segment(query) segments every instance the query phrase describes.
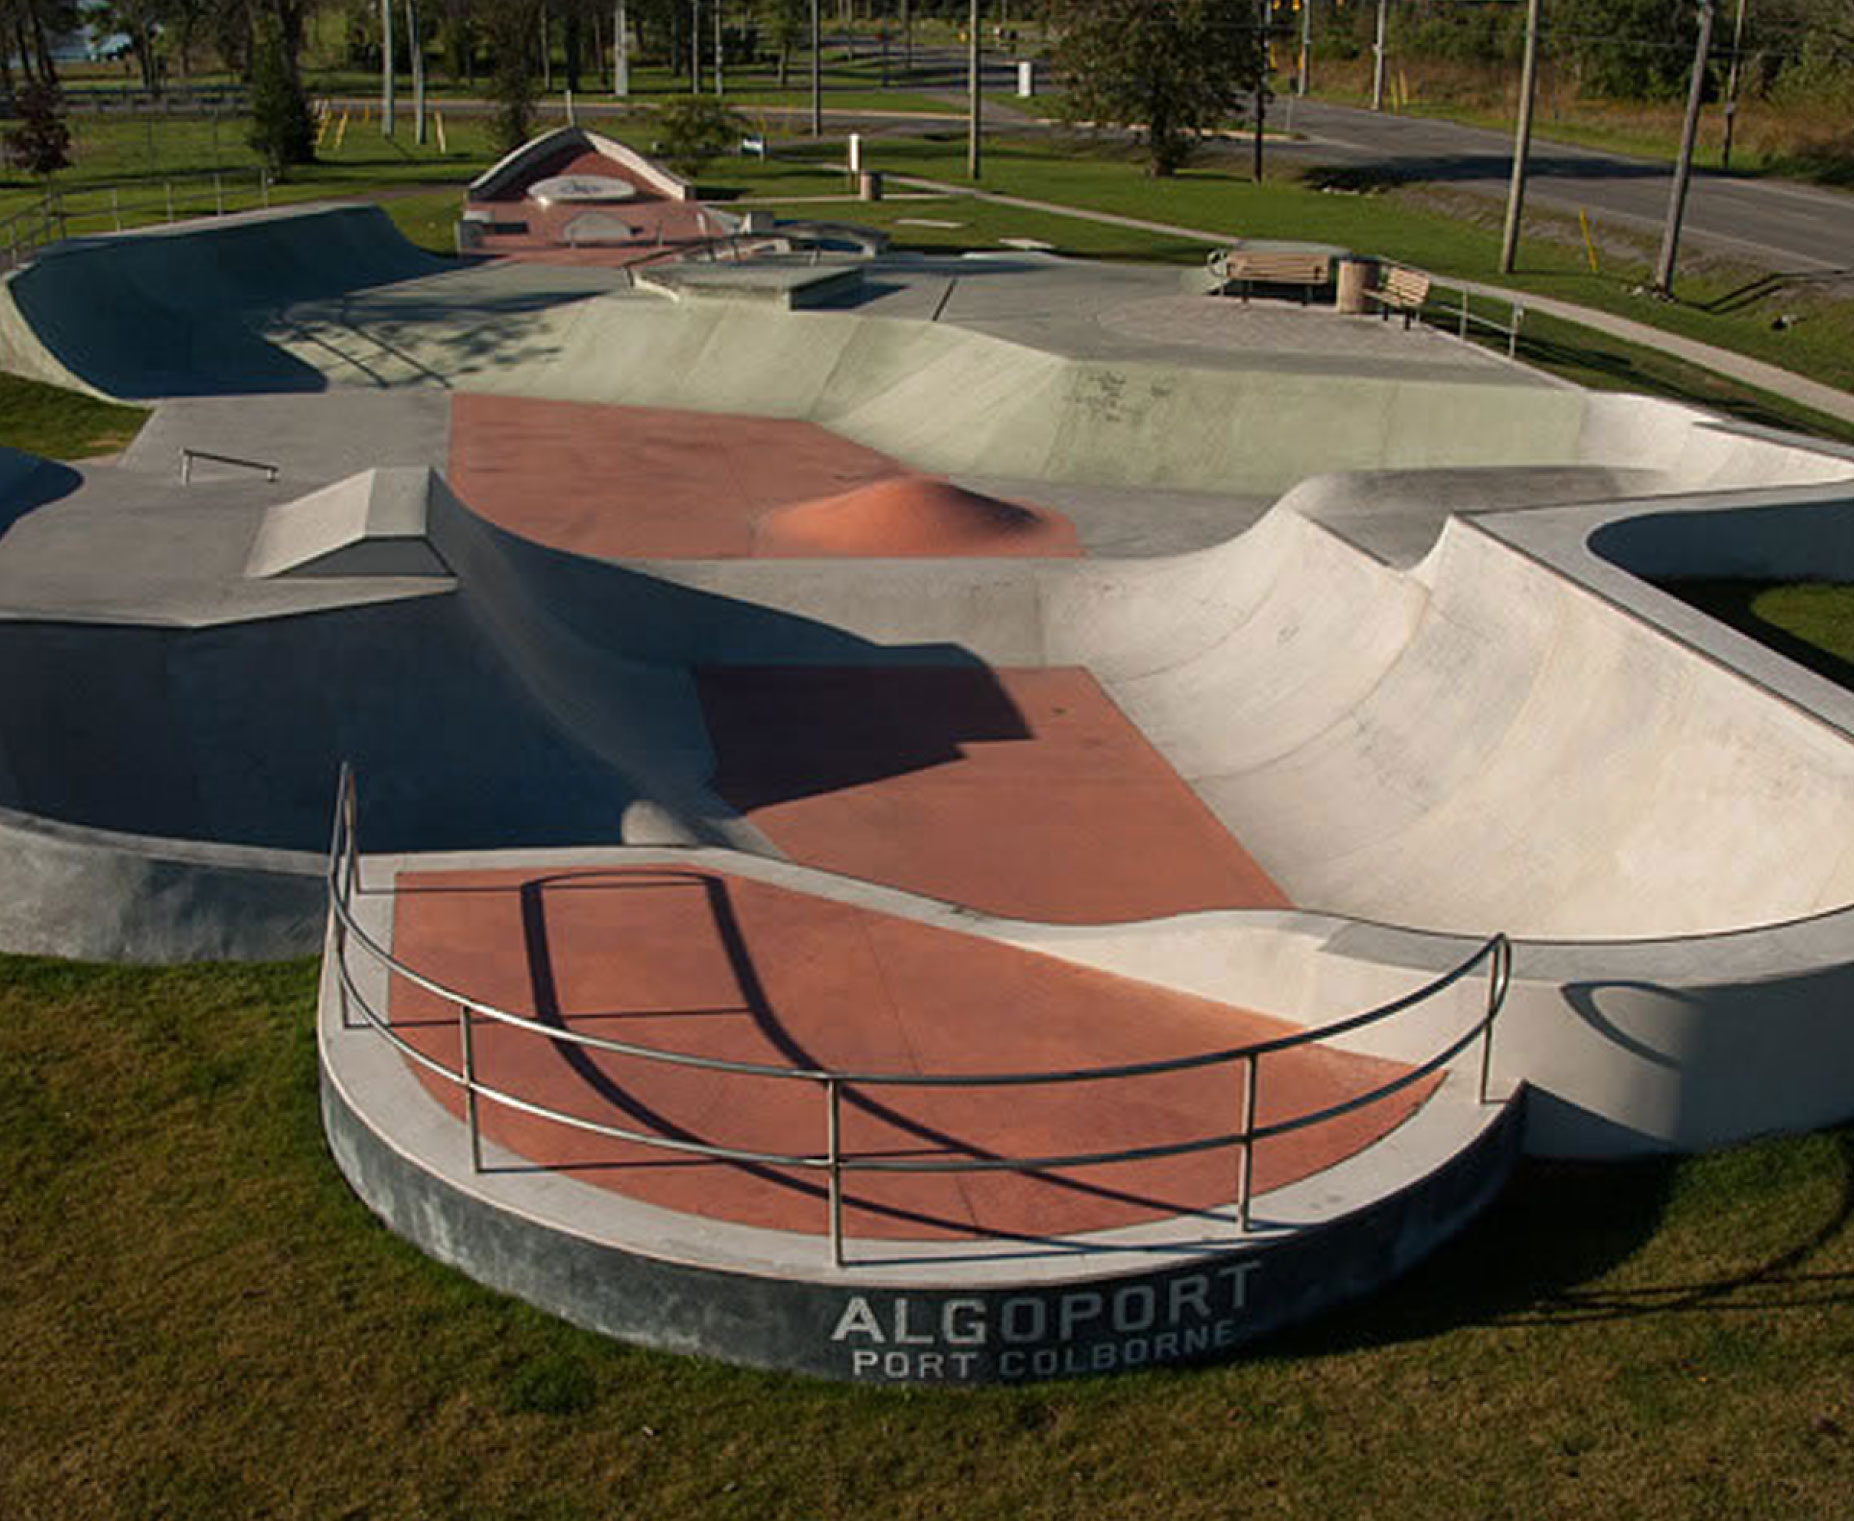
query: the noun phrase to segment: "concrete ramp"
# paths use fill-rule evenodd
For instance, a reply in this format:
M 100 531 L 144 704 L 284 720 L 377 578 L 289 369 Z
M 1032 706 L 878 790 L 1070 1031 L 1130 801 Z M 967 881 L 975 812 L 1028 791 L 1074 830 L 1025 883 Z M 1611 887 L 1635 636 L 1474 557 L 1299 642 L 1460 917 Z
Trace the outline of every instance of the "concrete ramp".
M 274 506 L 265 513 L 247 563 L 246 575 L 258 578 L 286 576 L 446 576 L 450 571 L 427 537 L 434 473 L 424 468 L 385 468 L 365 471 L 296 500 Z
M 47 248 L 29 265 L 7 276 L 0 292 L 0 364 L 15 373 L 107 396 L 129 398 L 239 391 L 320 390 L 327 384 L 320 372 L 259 337 L 248 323 L 253 310 L 343 293 L 437 272 L 444 265 L 405 242 L 379 207 L 349 204 L 241 214 L 215 220 L 67 240 Z

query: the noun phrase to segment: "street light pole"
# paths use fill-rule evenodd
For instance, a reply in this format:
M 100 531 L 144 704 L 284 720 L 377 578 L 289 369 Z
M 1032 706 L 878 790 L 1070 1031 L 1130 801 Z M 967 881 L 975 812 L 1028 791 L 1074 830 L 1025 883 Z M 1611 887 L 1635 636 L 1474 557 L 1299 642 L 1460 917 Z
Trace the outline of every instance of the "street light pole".
M 981 177 L 981 114 L 982 98 L 981 75 L 982 48 L 980 33 L 980 0 L 970 0 L 969 15 L 969 119 L 968 176 L 976 183 Z
M 1540 0 L 1528 0 L 1526 40 L 1510 190 L 1503 236 L 1500 271 L 1509 274 L 1513 272 L 1523 208 L 1526 167 L 1534 104 L 1540 11 Z
M 1655 292 L 1665 297 L 1671 296 L 1681 225 L 1691 172 L 1691 165 L 1703 95 L 1706 63 L 1709 54 L 1716 0 L 1700 0 L 1699 29 L 1694 56 L 1689 94 L 1675 175 L 1671 191 L 1663 242 L 1654 283 Z

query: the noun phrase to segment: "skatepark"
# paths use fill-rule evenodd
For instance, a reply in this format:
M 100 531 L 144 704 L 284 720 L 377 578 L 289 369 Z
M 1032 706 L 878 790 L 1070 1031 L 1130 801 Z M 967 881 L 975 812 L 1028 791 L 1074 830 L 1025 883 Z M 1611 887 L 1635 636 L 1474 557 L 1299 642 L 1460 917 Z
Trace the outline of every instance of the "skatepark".
M 15 701 L 0 760 L 7 949 L 148 961 L 324 953 L 323 1111 L 336 1164 L 393 1228 L 480 1279 L 629 1340 L 841 1377 L 934 1382 L 1048 1376 L 1210 1356 L 1384 1283 L 1480 1209 L 1521 1150 L 1591 1158 L 1699 1148 L 1847 1117 L 1854 906 L 1854 698 L 1656 589 L 1674 575 L 1854 577 L 1849 452 L 1637 397 L 1590 394 L 1426 328 L 1187 292 L 1174 270 L 1082 265 L 1036 255 L 439 262 L 408 248 L 376 209 L 338 205 L 62 244 L 7 281 L 0 350 L 12 370 L 159 408 L 115 465 L 0 459 L 0 652 Z

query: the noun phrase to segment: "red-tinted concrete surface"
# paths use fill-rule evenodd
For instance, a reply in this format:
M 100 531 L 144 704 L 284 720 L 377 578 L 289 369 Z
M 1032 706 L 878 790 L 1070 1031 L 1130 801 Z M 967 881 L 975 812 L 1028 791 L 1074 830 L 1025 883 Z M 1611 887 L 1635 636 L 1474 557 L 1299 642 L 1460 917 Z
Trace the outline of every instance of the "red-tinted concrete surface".
M 659 1049 L 790 1067 L 938 1074 L 1077 1069 L 1215 1051 L 1285 1033 L 1289 1027 L 1261 1016 L 965 936 L 732 876 L 678 869 L 402 873 L 395 905 L 394 949 L 402 960 L 473 996 L 564 1029 Z M 1225 1066 L 1122 1081 L 1003 1089 L 852 1088 L 842 1102 L 844 1154 L 868 1157 L 1033 1157 L 1133 1148 L 1231 1132 L 1237 1124 L 1240 1078 Z M 485 1020 L 474 1027 L 479 1080 L 561 1112 L 641 1132 L 788 1156 L 825 1152 L 825 1103 L 816 1082 L 722 1074 L 600 1053 Z M 847 1175 L 846 1227 L 853 1236 L 928 1238 L 981 1234 L 1040 1236 L 1112 1227 L 1231 1202 L 1236 1154 L 1224 1148 L 1198 1155 L 1041 1174 Z M 652 1204 L 749 1224 L 817 1234 L 827 1229 L 822 1173 L 698 1159 L 599 1137 L 485 1101 L 485 1134 L 529 1160 Z M 1259 1120 L 1268 1124 L 1375 1088 L 1401 1071 L 1396 1065 L 1309 1046 L 1261 1061 Z M 1264 1192 L 1327 1166 L 1395 1127 L 1433 1090 L 1433 1079 L 1336 1121 L 1259 1145 L 1255 1185 Z M 461 1055 L 456 1009 L 400 981 L 391 993 L 391 1022 L 417 1048 L 455 1071 Z M 457 1088 L 414 1066 L 434 1095 L 461 1116 Z
M 453 397 L 449 483 L 475 511 L 513 532 L 555 548 L 605 558 L 729 558 L 759 556 L 1075 555 L 1080 551 L 1072 525 L 1059 513 L 968 493 L 807 422 L 461 393 Z
M 796 861 L 1008 916 L 1051 922 L 1118 922 L 1211 908 L 1281 908 L 1291 903 L 1082 668 L 994 669 L 977 666 L 920 668 L 706 668 L 696 675 L 718 764 L 712 787 Z
M 506 258 L 581 265 L 627 265 L 669 257 L 689 247 L 706 242 L 718 232 L 718 226 L 698 204 L 668 199 L 609 159 L 590 151 L 569 150 L 538 165 L 518 184 L 499 195 L 469 202 L 471 209 L 490 211 L 500 225 L 520 224 L 521 231 L 485 233 L 479 246 L 482 253 Z M 567 175 L 610 179 L 631 187 L 633 195 L 624 201 L 543 205 L 527 197 L 528 187 L 545 178 Z M 633 236 L 625 241 L 572 244 L 571 223 L 589 215 L 603 223 L 618 222 L 632 229 Z

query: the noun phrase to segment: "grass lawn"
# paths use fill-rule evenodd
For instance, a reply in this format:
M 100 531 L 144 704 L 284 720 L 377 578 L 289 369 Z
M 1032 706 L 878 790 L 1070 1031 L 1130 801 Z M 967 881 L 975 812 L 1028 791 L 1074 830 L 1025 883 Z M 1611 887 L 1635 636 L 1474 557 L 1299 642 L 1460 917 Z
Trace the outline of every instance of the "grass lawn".
M 1679 579 L 1662 583 L 1666 591 L 1850 690 L 1854 690 L 1854 584 L 1820 582 L 1780 585 L 1744 580 Z
M 1809 1516 L 1841 1514 L 1854 1468 L 1853 1132 L 1774 1141 L 1683 1163 L 1527 1167 L 1492 1215 L 1400 1286 L 1309 1331 L 1224 1367 L 1019 1388 L 938 1392 L 859 1390 L 641 1352 L 569 1328 L 437 1267 L 381 1229 L 336 1176 L 321 1143 L 315 1093 L 312 964 L 134 969 L 0 957 L 0 1142 L 10 1174 L 0 1197 L 0 1338 L 8 1358 L 0 1393 L 0 1513 L 12 1518 L 250 1516 L 690 1517 L 1529 1516 Z
M 0 444 L 55 459 L 72 460 L 118 452 L 132 441 L 150 413 L 144 408 L 105 402 L 81 393 L 6 374 L 0 372 Z

